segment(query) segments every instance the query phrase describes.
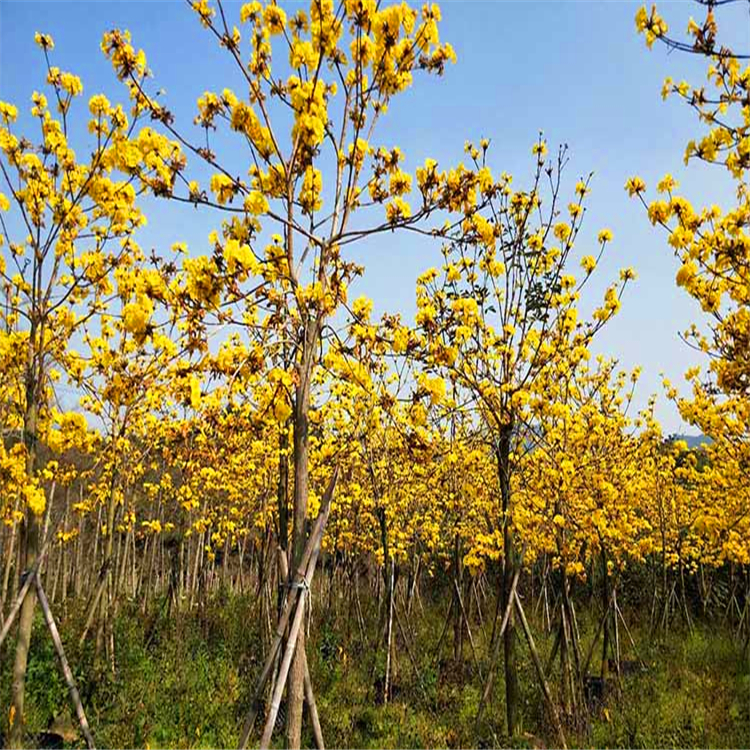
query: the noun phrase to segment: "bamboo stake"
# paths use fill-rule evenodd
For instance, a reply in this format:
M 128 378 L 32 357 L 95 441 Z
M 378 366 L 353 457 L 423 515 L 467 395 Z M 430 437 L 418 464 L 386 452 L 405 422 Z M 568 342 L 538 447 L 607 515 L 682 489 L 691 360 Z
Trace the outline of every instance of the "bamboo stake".
M 240 750 L 244 750 L 247 745 L 261 703 L 260 698 L 264 687 L 273 669 L 277 654 L 294 607 L 297 597 L 290 597 L 288 593 L 278 622 L 272 643 L 263 668 L 256 684 L 251 708 L 244 723 L 239 746 Z M 295 583 L 299 585 L 306 580 L 306 575 L 296 579 Z M 308 555 L 306 550 L 303 559 L 307 557 L 308 567 L 312 561 Z
M 272 696 L 271 703 L 261 739 L 260 746 L 261 750 L 267 750 L 270 745 L 272 735 L 292 660 L 297 643 L 297 639 L 304 615 L 304 607 L 307 590 L 302 588 L 296 601 L 296 609 L 294 618 L 291 626 L 288 640 Z
M 479 595 L 477 589 L 477 583 L 475 578 L 472 578 L 472 584 L 471 589 L 473 594 L 479 618 L 480 627 L 486 640 L 486 636 L 484 620 L 480 601 L 479 600 Z
M 96 591 L 92 602 L 88 611 L 88 615 L 84 625 L 83 630 L 79 639 L 79 647 L 83 644 L 88 633 L 94 621 L 99 603 L 106 586 L 107 580 L 107 574 L 109 567 L 109 562 L 104 562 L 100 573 Z
M 384 705 L 388 703 L 391 673 L 392 653 L 393 616 L 394 598 L 394 580 L 395 558 L 391 558 L 390 584 L 388 588 L 389 595 L 388 598 L 388 615 L 387 626 L 386 647 L 387 651 L 386 658 L 386 667 L 384 679 L 383 700 Z
M 520 575 L 526 548 L 524 546 L 512 581 L 508 600 L 499 631 L 495 636 L 494 648 L 491 659 L 488 675 L 483 693 L 479 705 L 475 722 L 475 727 L 479 722 L 485 705 L 489 699 L 494 682 L 494 666 L 499 654 L 500 645 L 507 627 L 513 607 L 514 596 Z M 497 621 L 497 611 L 495 614 L 495 624 Z
M 314 541 L 309 560 L 306 574 L 303 578 L 296 601 L 296 609 L 290 630 L 286 647 L 272 695 L 271 703 L 260 743 L 261 750 L 267 750 L 270 744 L 283 693 L 297 644 L 298 635 L 304 618 L 305 608 L 305 601 L 313 577 L 322 539 L 323 527 L 330 508 L 330 496 L 328 496 L 323 521 L 318 527 Z M 331 492 L 335 479 L 335 474 L 331 486 Z M 290 597 L 290 601 L 295 602 L 294 597 Z
M 359 593 L 359 572 L 355 571 L 354 591 L 355 593 L 355 608 L 360 635 L 362 645 L 365 646 L 367 642 L 364 621 L 364 617 L 362 613 L 361 603 Z
M 64 651 L 63 645 L 45 593 L 38 576 L 36 576 L 36 586 L 39 602 L 41 607 L 56 650 L 75 710 L 87 745 L 90 750 L 94 750 L 95 745 L 74 679 Z
M 304 682 L 305 698 L 307 702 L 316 746 L 320 750 L 325 750 L 325 746 L 321 727 L 309 669 L 308 661 L 305 653 L 303 654 L 304 660 Z M 279 547 L 279 563 L 281 575 L 283 580 L 288 579 L 288 565 L 285 552 Z
M 304 654 L 304 684 L 305 696 L 308 706 L 314 737 L 318 750 L 325 750 L 325 746 L 324 742 L 315 698 L 306 654 Z
M 588 674 L 588 668 L 595 648 L 603 628 L 610 609 L 612 605 L 612 598 L 611 595 L 607 607 L 600 621 L 594 640 L 591 645 L 587 655 L 587 657 L 583 665 L 582 673 L 584 677 Z
M 45 542 L 38 557 L 26 575 L 23 584 L 3 625 L 0 635 L 0 647 L 8 634 L 14 621 L 20 610 L 26 595 L 36 576 L 42 561 L 47 551 L 47 543 Z
M 6 619 L 0 634 L 0 646 L 3 643 L 22 605 L 26 595 L 34 579 L 37 569 L 35 565 L 31 572 L 27 574 L 23 585 Z
M 455 592 L 466 627 L 472 652 L 474 662 L 481 682 L 484 681 L 481 668 L 479 663 L 470 625 L 462 599 L 459 586 L 455 578 L 453 580 Z
M 454 603 L 455 599 L 455 591 L 453 593 L 447 613 L 444 625 L 437 645 L 436 652 L 434 659 L 436 664 L 439 662 L 441 649 L 443 640 L 448 626 L 450 622 L 450 618 Z
M 396 621 L 405 644 L 406 649 L 416 676 L 417 676 L 426 701 L 429 700 L 427 692 L 418 665 L 410 647 L 408 639 L 400 617 L 397 608 L 395 608 Z
M 563 750 L 567 750 L 567 745 L 559 715 L 557 708 L 553 700 L 533 638 L 520 600 L 518 596 L 517 591 L 513 591 L 513 596 L 515 600 L 515 605 L 527 642 L 542 690 L 549 707 L 555 727 L 558 733 Z
M 630 631 L 619 606 L 615 601 L 615 606 L 616 614 L 619 615 L 621 621 L 625 629 L 627 635 L 633 648 L 635 654 L 643 669 L 647 669 L 645 663 L 641 657 L 638 650 Z
M 613 594 L 614 624 L 615 656 L 615 662 L 617 679 L 621 688 L 621 657 L 619 633 L 617 611 L 618 609 L 616 597 L 616 587 L 613 587 Z
M 549 673 L 551 669 L 560 646 L 561 638 L 562 624 L 561 622 L 556 631 L 556 634 L 552 649 L 548 658 L 545 668 L 545 673 Z
M 272 671 L 276 657 L 295 604 L 296 598 L 290 595 L 288 590 L 276 629 L 275 636 L 262 671 L 255 686 L 254 696 L 243 726 L 239 744 L 239 750 L 246 748 L 257 714 L 263 689 Z M 308 588 L 312 581 L 325 525 L 330 509 L 330 504 L 338 477 L 339 469 L 336 467 L 321 503 L 321 507 L 296 574 L 294 584 L 298 586 L 305 582 Z

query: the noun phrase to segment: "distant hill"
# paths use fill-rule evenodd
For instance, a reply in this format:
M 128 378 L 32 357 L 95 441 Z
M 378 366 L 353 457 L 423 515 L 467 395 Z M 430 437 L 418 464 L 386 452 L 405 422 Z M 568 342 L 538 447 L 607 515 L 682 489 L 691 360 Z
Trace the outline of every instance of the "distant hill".
M 712 440 L 708 436 L 701 434 L 697 435 L 675 434 L 669 437 L 671 441 L 684 440 L 690 449 L 691 449 L 711 444 Z

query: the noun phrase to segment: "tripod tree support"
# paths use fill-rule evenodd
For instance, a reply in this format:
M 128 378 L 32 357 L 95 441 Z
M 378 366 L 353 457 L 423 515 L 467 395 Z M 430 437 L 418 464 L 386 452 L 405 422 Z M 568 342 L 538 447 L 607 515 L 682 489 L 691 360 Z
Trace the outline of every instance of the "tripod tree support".
M 338 466 L 334 469 L 331 479 L 321 502 L 320 510 L 315 522 L 293 581 L 289 582 L 287 593 L 275 632 L 274 638 L 261 673 L 256 683 L 253 698 L 241 732 L 239 750 L 244 750 L 248 744 L 258 711 L 262 704 L 261 697 L 266 683 L 270 676 L 288 624 L 296 605 L 295 622 L 299 613 L 300 623 L 304 612 L 304 597 L 312 582 L 320 550 L 322 538 L 339 472 Z M 291 651 L 289 658 L 290 663 L 300 625 L 295 630 L 292 624 L 294 640 L 291 631 L 283 659 L 286 660 L 287 652 Z M 313 719 L 313 729 L 317 725 L 317 709 L 313 709 L 308 698 Z M 286 677 L 282 681 L 280 672 L 277 683 L 281 683 L 282 692 Z M 310 682 L 310 694 L 313 688 Z M 319 739 L 322 746 L 322 734 Z
M 94 742 L 75 681 L 66 656 L 60 636 L 45 593 L 38 576 L 35 576 L 38 599 L 58 656 L 66 683 L 88 748 L 94 750 L 95 746 Z

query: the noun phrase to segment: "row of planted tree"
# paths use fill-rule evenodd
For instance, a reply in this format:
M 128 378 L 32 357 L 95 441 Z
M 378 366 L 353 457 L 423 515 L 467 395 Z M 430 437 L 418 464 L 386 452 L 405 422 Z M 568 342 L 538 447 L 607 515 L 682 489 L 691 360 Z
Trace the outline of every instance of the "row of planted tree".
M 660 626 L 693 616 L 686 591 L 697 586 L 706 609 L 721 588 L 724 613 L 743 634 L 748 629 L 750 352 L 750 197 L 750 70 L 718 42 L 712 2 L 702 23 L 690 22 L 688 43 L 674 40 L 656 9 L 639 11 L 635 24 L 647 39 L 710 57 L 709 90 L 667 80 L 663 94 L 680 96 L 699 113 L 708 132 L 687 147 L 686 157 L 723 165 L 737 186 L 737 206 L 694 210 L 668 174 L 649 203 L 643 181 L 632 177 L 625 187 L 664 231 L 680 263 L 676 282 L 700 302 L 707 318 L 685 336 L 710 357 L 706 371 L 690 371 L 691 397 L 664 383 L 684 419 L 711 438 L 697 450 L 662 436 L 653 405 L 636 415 L 630 407 L 639 372 L 621 372 L 616 360 L 591 354 L 594 339 L 616 313 L 635 272 L 627 267 L 601 292 L 596 268 L 614 238 L 607 228 L 591 236 L 582 228 L 591 177 L 570 181 L 567 149 L 550 154 L 542 137 L 533 145 L 530 176 L 522 186 L 492 171 L 490 142 L 466 143 L 466 162 L 450 168 L 428 159 L 412 175 L 398 146 L 375 146 L 375 125 L 418 73 L 442 74 L 456 54 L 438 37 L 439 8 L 316 0 L 290 17 L 276 4 L 247 3 L 235 24 L 221 4 L 190 3 L 239 76 L 243 91 L 204 92 L 194 123 L 179 123 L 153 86 L 144 55 L 121 30 L 106 33 L 101 46 L 130 99 L 129 110 L 94 94 L 84 134 L 78 77 L 53 66 L 53 39 L 38 33 L 52 101 L 35 91 L 31 114 L 36 133 L 16 134 L 17 107 L 0 101 L 2 290 L 0 479 L 2 508 L 0 605 L 4 638 L 18 618 L 9 729 L 12 744 L 23 742 L 25 679 L 36 599 L 53 625 L 72 600 L 85 601 L 85 624 L 77 639 L 95 638 L 97 651 L 117 669 L 113 621 L 126 598 L 147 606 L 159 595 L 175 608 L 200 606 L 218 586 L 254 593 L 269 636 L 269 664 L 276 663 L 267 727 L 286 685 L 288 743 L 299 747 L 304 699 L 322 744 L 305 656 L 304 600 L 322 548 L 329 596 L 350 586 L 353 616 L 363 627 L 359 586 L 374 588 L 382 602 L 387 698 L 391 654 L 426 580 L 445 571 L 453 589 L 448 616 L 459 648 L 477 616 L 492 623 L 492 649 L 505 671 L 507 727 L 512 736 L 517 708 L 516 649 L 520 631 L 528 645 L 561 744 L 565 716 L 575 712 L 595 647 L 582 654 L 571 590 L 596 579 L 603 612 L 597 639 L 604 655 L 618 652 L 622 618 L 616 595 L 623 571 L 641 567 L 650 575 L 652 621 Z M 348 293 L 363 268 L 351 260 L 350 244 L 386 241 L 392 232 L 412 233 L 433 244 L 438 264 L 417 278 L 414 322 L 393 313 L 375 318 L 371 301 Z M 150 195 L 218 220 L 207 246 L 145 253 L 137 242 Z M 520 595 L 532 582 L 557 634 L 561 705 L 539 658 Z M 72 409 L 61 406 L 73 390 L 81 403 Z M 483 677 L 487 699 L 495 671 Z

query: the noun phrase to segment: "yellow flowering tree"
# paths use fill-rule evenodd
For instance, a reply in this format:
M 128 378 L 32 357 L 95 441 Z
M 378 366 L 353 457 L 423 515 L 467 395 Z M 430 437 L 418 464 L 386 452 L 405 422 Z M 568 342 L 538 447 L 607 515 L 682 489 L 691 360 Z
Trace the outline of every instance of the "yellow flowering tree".
M 668 173 L 657 184 L 658 195 L 647 200 L 645 183 L 637 177 L 629 180 L 628 191 L 642 202 L 651 223 L 666 232 L 668 244 L 680 264 L 675 282 L 699 303 L 704 315 L 702 324 L 692 324 L 682 336 L 694 348 L 709 357 L 708 368 L 693 367 L 684 374 L 693 389 L 690 396 L 682 395 L 666 380 L 667 395 L 675 402 L 683 418 L 713 440 L 705 451 L 703 465 L 691 467 L 696 458 L 687 459 L 682 480 L 690 494 L 680 524 L 686 524 L 683 534 L 688 559 L 679 551 L 680 576 L 684 564 L 711 565 L 718 560 L 735 561 L 742 560 L 748 539 L 745 510 L 750 461 L 750 190 L 747 183 L 750 172 L 750 69 L 747 49 L 732 49 L 722 43 L 715 4 L 707 1 L 703 20 L 689 19 L 685 40 L 670 36 L 668 24 L 655 7 L 639 9 L 635 20 L 638 31 L 644 34 L 649 48 L 657 40 L 670 51 L 676 49 L 707 58 L 707 84 L 698 85 L 666 78 L 661 96 L 676 97 L 692 109 L 700 122 L 700 133 L 685 146 L 684 159 L 686 166 L 697 161 L 721 171 L 735 189 L 735 203 L 726 209 L 714 204 L 695 208 L 680 192 L 678 182 Z
M 656 38 L 666 46 L 706 56 L 710 61 L 707 72 L 708 86 L 694 86 L 668 78 L 663 85 L 662 97 L 677 96 L 697 114 L 705 132 L 687 144 L 684 155 L 686 165 L 697 160 L 724 170 L 736 187 L 736 205 L 725 211 L 715 204 L 697 209 L 679 193 L 679 187 L 672 175 L 665 175 L 656 188 L 661 197 L 646 201 L 644 182 L 634 177 L 628 184 L 631 195 L 637 195 L 646 209 L 651 223 L 667 231 L 669 244 L 680 264 L 675 283 L 700 303 L 708 327 L 693 325 L 683 334 L 691 345 L 710 356 L 710 365 L 702 380 L 699 368 L 693 368 L 685 375 L 693 384 L 693 398 L 677 400 L 682 416 L 714 439 L 723 441 L 726 454 L 735 458 L 746 453 L 750 437 L 748 430 L 750 411 L 750 191 L 747 184 L 750 171 L 750 109 L 747 104 L 750 87 L 750 67 L 746 63 L 746 50 L 734 51 L 721 44 L 713 3 L 707 3 L 705 18 L 701 24 L 690 18 L 687 42 L 669 38 L 667 24 L 654 7 L 649 15 L 644 7 L 637 12 L 636 25 L 650 46 Z M 670 394 L 675 399 L 678 393 L 669 386 Z
M 236 315 L 249 334 L 265 315 L 278 332 L 277 346 L 285 349 L 292 395 L 293 521 L 293 571 L 305 545 L 305 522 L 308 512 L 311 388 L 331 315 L 346 297 L 347 284 L 361 270 L 344 255 L 345 246 L 373 233 L 416 226 L 440 205 L 433 188 L 423 189 L 413 210 L 407 199 L 413 180 L 402 168 L 403 155 L 397 147 L 375 147 L 372 143 L 377 122 L 387 111 L 390 99 L 410 86 L 417 71 L 440 74 L 454 55 L 451 46 L 439 43 L 437 6 L 425 5 L 420 13 L 404 3 L 382 7 L 373 0 L 334 3 L 330 0 L 312 0 L 309 13 L 300 10 L 291 17 L 275 3 L 249 2 L 240 8 L 239 25 L 230 22 L 223 4 L 197 0 L 191 4 L 202 25 L 223 48 L 242 79 L 247 95 L 241 96 L 226 88 L 219 93 L 207 91 L 199 98 L 196 122 L 205 132 L 205 138 L 193 139 L 161 102 L 147 91 L 145 55 L 134 49 L 126 32 L 114 31 L 105 35 L 102 46 L 121 80 L 129 87 L 136 113 L 147 111 L 187 152 L 210 167 L 212 174 L 206 190 L 197 181 L 183 178 L 179 187 L 154 180 L 152 191 L 178 201 L 215 208 L 226 216 L 220 234 L 214 236 L 217 253 L 190 260 L 196 293 L 213 308 L 221 305 L 215 275 L 232 266 L 248 281 L 238 303 L 251 298 L 259 308 L 251 317 Z M 288 742 L 294 748 L 300 744 L 304 637 L 301 633 L 291 672 Z M 210 132 L 221 126 L 233 132 L 247 150 L 244 174 L 211 146 Z M 262 241 L 263 232 L 276 228 L 270 243 Z M 243 36 L 250 42 L 248 54 L 240 46 Z M 273 70 L 290 70 L 282 79 Z
M 564 207 L 561 175 L 568 158 L 563 148 L 550 165 L 545 141 L 541 137 L 532 150 L 536 165 L 529 189 L 514 188 L 511 174 L 493 176 L 487 159 L 489 142 L 465 146 L 473 165 L 471 170 L 461 167 L 448 174 L 447 181 L 461 186 L 460 197 L 455 199 L 464 217 L 449 235 L 443 251 L 445 262 L 441 270 L 431 269 L 418 279 L 416 324 L 419 335 L 418 349 L 426 372 L 449 378 L 458 390 L 457 401 L 480 420 L 485 441 L 496 463 L 496 489 L 493 519 L 502 542 L 502 568 L 499 587 L 502 612 L 513 607 L 512 583 L 518 564 L 518 550 L 514 535 L 513 477 L 521 454 L 538 440 L 529 406 L 534 383 L 549 369 L 562 362 L 568 373 L 589 356 L 588 348 L 593 337 L 619 309 L 621 292 L 634 275 L 631 269 L 622 270 L 619 282 L 608 286 L 603 303 L 587 322 L 579 319 L 578 306 L 581 288 L 586 284 L 613 234 L 607 229 L 599 233 L 597 254 L 582 255 L 578 261 L 584 272 L 577 278 L 570 272 L 575 259 L 574 246 L 580 232 L 590 180 L 580 180 L 575 187 L 575 199 Z M 518 686 L 515 631 L 511 617 L 504 634 L 507 729 L 512 736 L 517 727 Z
M 22 371 L 16 405 L 23 436 L 23 452 L 29 485 L 22 523 L 26 570 L 34 564 L 40 548 L 40 517 L 46 505 L 44 490 L 37 484 L 38 448 L 49 413 L 51 386 L 65 364 L 67 344 L 82 322 L 103 312 L 113 291 L 111 276 L 114 267 L 132 262 L 131 236 L 145 220 L 136 203 L 137 194 L 151 181 L 171 182 L 178 165 L 175 161 L 169 168 L 154 155 L 171 153 L 168 141 L 147 127 L 135 132 L 140 117 L 129 118 L 120 106 L 113 106 L 103 95 L 94 95 L 89 101 L 88 132 L 94 136 L 94 146 L 88 158 L 80 159 L 69 145 L 69 135 L 83 85 L 78 77 L 51 64 L 53 41 L 49 35 L 35 35 L 46 61 L 48 90 L 54 106 L 43 92 L 33 92 L 31 114 L 39 129 L 38 137 L 16 135 L 17 107 L 0 101 L 0 142 L 2 182 L 0 196 L 0 281 L 9 304 L 0 312 L 6 343 L 16 349 L 16 360 Z M 13 674 L 13 700 L 10 745 L 19 746 L 22 737 L 26 665 L 36 594 L 31 586 L 22 606 Z

